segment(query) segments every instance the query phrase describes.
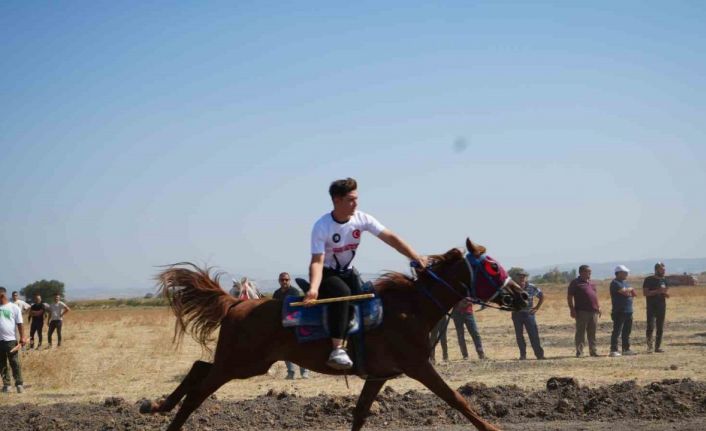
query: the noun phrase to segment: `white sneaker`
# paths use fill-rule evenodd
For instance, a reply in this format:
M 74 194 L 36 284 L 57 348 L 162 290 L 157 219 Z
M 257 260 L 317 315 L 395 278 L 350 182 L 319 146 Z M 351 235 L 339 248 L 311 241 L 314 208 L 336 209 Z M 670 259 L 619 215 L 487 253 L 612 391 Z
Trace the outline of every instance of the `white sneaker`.
M 353 363 L 345 350 L 341 348 L 337 348 L 332 351 L 326 364 L 330 367 L 334 369 L 341 370 L 346 370 L 352 367 Z
M 609 355 L 611 357 L 618 357 L 623 356 L 617 351 L 611 351 Z

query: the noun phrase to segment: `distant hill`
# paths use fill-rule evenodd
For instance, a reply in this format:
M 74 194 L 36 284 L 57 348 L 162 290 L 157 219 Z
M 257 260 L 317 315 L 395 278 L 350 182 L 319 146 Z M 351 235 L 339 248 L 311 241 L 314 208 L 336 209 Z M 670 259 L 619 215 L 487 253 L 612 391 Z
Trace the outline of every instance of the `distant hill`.
M 592 262 L 570 263 L 544 266 L 536 268 L 527 269 L 531 276 L 541 275 L 556 267 L 561 271 L 569 271 L 572 269 L 577 269 L 582 264 L 588 264 L 592 270 L 592 278 L 599 279 L 610 278 L 614 276 L 614 267 L 620 264 L 626 265 L 631 271 L 632 275 L 650 274 L 654 272 L 654 264 L 660 260 L 655 258 L 653 259 L 647 259 L 596 263 Z M 706 270 L 706 258 L 676 258 L 662 260 L 666 266 L 667 274 L 700 273 Z
M 155 289 L 150 285 L 143 288 L 137 287 L 129 287 L 121 289 L 109 289 L 104 287 L 86 288 L 67 288 L 67 299 L 73 300 L 119 298 L 142 298 L 147 293 L 154 293 Z M 640 260 L 595 263 L 588 262 L 593 271 L 592 278 L 597 279 L 613 278 L 614 267 L 619 264 L 624 264 L 630 269 L 633 275 L 648 274 L 652 273 L 654 269 L 654 264 L 659 259 L 644 259 Z M 706 258 L 679 258 L 675 259 L 664 259 L 668 274 L 699 273 L 706 271 Z M 584 263 L 566 263 L 555 265 L 549 265 L 533 268 L 525 268 L 532 276 L 541 275 L 556 267 L 563 271 L 569 271 Z M 279 287 L 278 281 L 274 279 L 254 279 L 258 287 L 264 294 L 270 294 Z M 221 280 L 221 285 L 227 292 L 231 287 L 231 280 L 224 276 Z M 361 275 L 364 281 L 373 280 L 380 275 L 375 273 L 366 273 Z M 292 274 L 293 278 L 297 277 L 308 278 L 308 276 L 301 274 Z

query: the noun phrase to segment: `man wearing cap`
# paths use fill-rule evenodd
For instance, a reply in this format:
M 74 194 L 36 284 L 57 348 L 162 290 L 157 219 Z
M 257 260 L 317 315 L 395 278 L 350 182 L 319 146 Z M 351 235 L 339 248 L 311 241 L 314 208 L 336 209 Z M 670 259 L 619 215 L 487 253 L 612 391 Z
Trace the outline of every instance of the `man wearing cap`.
M 598 320 L 601 314 L 597 293 L 596 285 L 591 281 L 591 268 L 587 265 L 581 265 L 579 268 L 579 276 L 570 283 L 567 293 L 567 300 L 570 311 L 570 316 L 575 319 L 576 323 L 575 339 L 576 353 L 577 358 L 582 356 L 586 338 L 588 338 L 588 343 L 590 356 L 598 356 L 596 345 L 596 331 Z
M 665 276 L 665 265 L 661 262 L 655 263 L 655 274 L 647 277 L 643 283 L 643 293 L 646 298 L 646 306 L 647 316 L 646 335 L 648 350 L 651 352 L 654 346 L 654 352 L 659 353 L 665 352 L 661 347 L 664 323 L 666 314 L 666 300 L 669 296 L 668 291 L 668 285 Z M 653 345 L 653 334 L 656 325 L 656 337 Z
M 529 308 L 525 310 L 515 311 L 512 312 L 512 319 L 516 335 L 516 339 L 520 352 L 520 360 L 526 360 L 526 343 L 524 338 L 523 329 L 525 329 L 529 338 L 535 357 L 539 360 L 545 359 L 544 355 L 544 351 L 541 345 L 535 315 L 540 308 L 544 301 L 544 294 L 539 288 L 527 281 L 528 275 L 527 271 L 521 270 L 516 275 L 517 279 L 516 281 L 525 291 L 528 295 Z M 538 297 L 538 303 L 533 307 L 534 298 Z
M 612 307 L 611 317 L 613 321 L 613 328 L 611 338 L 610 357 L 619 357 L 621 354 L 618 350 L 618 337 L 621 336 L 622 341 L 622 355 L 635 355 L 630 349 L 630 343 L 629 339 L 631 333 L 633 317 L 633 297 L 637 296 L 633 288 L 629 286 L 627 280 L 629 269 L 623 265 L 619 265 L 614 269 L 615 278 L 610 285 L 610 291 Z

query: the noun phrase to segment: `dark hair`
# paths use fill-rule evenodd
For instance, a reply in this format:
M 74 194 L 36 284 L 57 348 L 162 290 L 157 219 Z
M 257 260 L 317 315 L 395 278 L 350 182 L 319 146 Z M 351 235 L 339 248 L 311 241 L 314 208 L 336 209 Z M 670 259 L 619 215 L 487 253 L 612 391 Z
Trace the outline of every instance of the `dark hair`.
M 665 264 L 662 262 L 657 262 L 654 267 L 655 270 L 659 268 L 665 267 Z
M 337 180 L 332 182 L 329 188 L 329 193 L 332 199 L 336 197 L 342 197 L 353 191 L 357 189 L 357 183 L 355 179 L 348 177 L 349 178 Z
M 12 295 L 17 294 L 19 295 L 19 292 L 18 291 L 14 291 L 13 290 Z
M 1 286 L 0 287 L 0 294 L 2 293 L 6 293 L 7 291 L 5 287 Z
M 590 267 L 589 265 L 581 265 L 579 268 L 579 272 L 582 272 L 591 268 Z

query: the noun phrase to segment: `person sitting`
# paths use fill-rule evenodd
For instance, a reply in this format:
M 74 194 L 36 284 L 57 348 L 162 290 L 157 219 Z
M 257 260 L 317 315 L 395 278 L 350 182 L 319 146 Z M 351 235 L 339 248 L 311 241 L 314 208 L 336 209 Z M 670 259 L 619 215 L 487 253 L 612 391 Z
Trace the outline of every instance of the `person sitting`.
M 333 181 L 328 189 L 333 205 L 333 210 L 320 217 L 313 226 L 311 237 L 311 259 L 309 267 L 310 287 L 305 296 L 305 302 L 309 305 L 318 298 L 346 297 L 361 284 L 357 272 L 351 265 L 356 254 L 363 232 L 369 232 L 408 258 L 419 263 L 422 268 L 426 267 L 427 259 L 421 256 L 397 235 L 383 226 L 380 222 L 370 215 L 357 210 L 358 202 L 357 182 L 351 178 Z M 332 350 L 327 363 L 329 367 L 341 370 L 351 369 L 353 363 L 343 347 L 349 321 L 349 306 L 347 301 L 328 304 L 328 322 L 332 345 Z

